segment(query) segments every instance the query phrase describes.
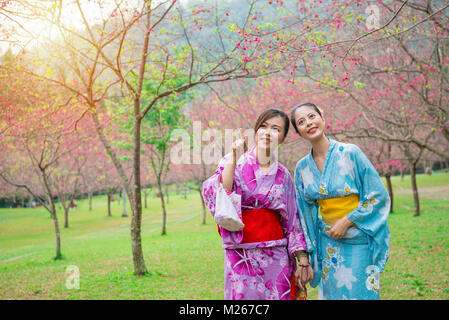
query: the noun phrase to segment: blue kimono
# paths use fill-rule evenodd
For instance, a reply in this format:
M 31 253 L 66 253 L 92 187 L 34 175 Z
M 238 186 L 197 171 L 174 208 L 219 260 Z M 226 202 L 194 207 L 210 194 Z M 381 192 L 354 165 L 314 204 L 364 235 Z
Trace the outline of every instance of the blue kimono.
M 380 299 L 380 274 L 384 269 L 388 257 L 390 233 L 387 223 L 390 205 L 390 198 L 376 170 L 357 145 L 342 143 L 329 138 L 330 144 L 322 174 L 318 169 L 312 157 L 312 151 L 298 162 L 295 171 L 295 184 L 300 220 L 304 230 L 310 262 L 314 271 L 314 278 L 311 282 L 312 287 L 319 285 L 319 299 Z M 348 229 L 346 235 L 340 239 L 334 239 L 329 236 L 330 226 L 336 221 L 345 216 L 356 225 Z

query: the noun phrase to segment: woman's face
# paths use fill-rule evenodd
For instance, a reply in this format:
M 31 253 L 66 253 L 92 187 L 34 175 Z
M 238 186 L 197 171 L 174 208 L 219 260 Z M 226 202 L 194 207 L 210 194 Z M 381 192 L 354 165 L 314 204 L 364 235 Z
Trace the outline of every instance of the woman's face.
M 277 116 L 269 119 L 262 123 L 262 124 L 259 128 L 256 133 L 256 143 L 258 148 L 269 150 L 274 150 L 278 144 L 282 143 L 284 138 L 284 132 L 285 126 L 284 121 L 281 117 Z
M 324 119 L 315 111 L 313 107 L 308 106 L 304 106 L 297 109 L 294 114 L 296 126 L 299 132 L 300 136 L 307 140 L 312 141 L 316 139 L 321 137 L 324 133 L 325 123 Z

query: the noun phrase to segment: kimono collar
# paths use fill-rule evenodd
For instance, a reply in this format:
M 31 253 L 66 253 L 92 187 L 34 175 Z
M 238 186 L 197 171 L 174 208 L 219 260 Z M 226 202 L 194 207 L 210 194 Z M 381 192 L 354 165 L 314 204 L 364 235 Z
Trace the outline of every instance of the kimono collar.
M 246 156 L 247 159 L 250 163 L 255 165 L 254 170 L 256 178 L 260 177 L 265 175 L 263 172 L 255 153 L 255 146 L 254 146 L 249 150 L 247 151 Z M 278 169 L 278 161 L 273 155 L 272 158 L 272 162 L 266 175 L 266 176 L 274 175 L 277 173 Z
M 329 155 L 331 151 L 335 146 L 338 142 L 335 140 L 329 137 L 326 138 L 328 139 L 330 143 L 329 148 L 327 154 L 328 155 Z M 312 154 L 313 148 L 311 148 L 311 150 L 309 152 L 309 157 L 312 158 Z
M 325 167 L 327 163 L 333 150 L 338 143 L 337 141 L 329 137 L 326 138 L 330 141 L 329 147 L 326 155 L 325 162 Z M 309 162 L 312 166 L 312 167 L 316 168 L 317 171 L 319 169 L 317 168 L 314 160 L 312 154 L 313 149 L 312 147 L 308 155 L 309 161 Z M 323 169 L 323 174 L 324 172 L 324 167 Z

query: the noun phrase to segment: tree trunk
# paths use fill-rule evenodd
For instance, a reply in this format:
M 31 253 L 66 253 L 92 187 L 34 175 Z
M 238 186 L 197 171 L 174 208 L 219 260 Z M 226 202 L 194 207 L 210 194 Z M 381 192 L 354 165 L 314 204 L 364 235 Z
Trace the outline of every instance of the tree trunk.
M 59 226 L 57 217 L 56 212 L 54 201 L 52 201 L 51 206 L 51 210 L 52 210 L 51 214 L 54 224 L 56 239 L 56 250 L 54 260 L 57 260 L 62 258 L 61 249 L 61 243 Z
M 95 110 L 95 104 L 91 105 L 94 110 L 90 113 L 95 126 L 96 131 L 106 150 L 106 151 L 115 167 L 121 179 L 124 188 L 129 198 L 131 204 L 131 208 L 133 208 L 132 203 L 134 199 L 132 197 L 132 191 L 130 188 L 130 184 L 126 174 L 123 167 L 120 162 L 116 154 L 108 140 L 104 134 L 103 128 L 98 118 L 98 115 Z
M 46 203 L 47 205 L 51 205 L 52 201 L 51 196 L 47 195 L 46 196 Z M 50 218 L 53 219 L 51 211 L 49 211 L 50 215 Z M 56 211 L 56 204 L 55 206 L 55 213 Z M 45 200 L 45 197 L 44 198 Z
M 141 192 L 141 180 L 140 163 L 141 141 L 140 131 L 141 129 L 141 120 L 139 116 L 140 112 L 140 104 L 137 98 L 134 104 L 134 143 L 133 166 L 134 188 L 132 196 L 133 196 L 133 201 L 131 201 L 132 212 L 131 227 L 131 237 L 134 267 L 134 275 L 143 275 L 147 273 L 147 269 L 145 263 L 143 255 L 141 236 L 142 205 Z
M 69 226 L 68 218 L 69 214 L 69 206 L 65 207 L 63 207 L 64 211 L 64 228 L 68 228 Z
M 164 187 L 167 200 L 167 204 L 169 204 L 169 196 L 168 187 L 166 184 Z
M 201 189 L 198 189 L 200 196 L 201 201 L 203 210 L 203 214 L 202 223 L 204 226 L 206 223 L 206 208 L 205 203 L 203 198 Z
M 54 223 L 54 226 L 56 238 L 56 248 L 54 260 L 58 260 L 62 258 L 61 249 L 61 243 L 59 226 L 54 199 L 52 196 L 52 194 L 45 171 L 41 169 L 42 170 L 41 172 L 45 188 L 47 192 L 49 204 L 50 204 L 50 214 L 52 219 Z
M 385 176 L 387 184 L 387 188 L 391 202 L 390 203 L 390 213 L 393 213 L 393 191 L 391 179 L 391 175 L 390 174 L 386 174 Z
M 69 214 L 69 210 L 70 204 L 67 205 L 65 196 L 64 194 L 60 192 L 59 195 L 59 199 L 62 207 L 64 211 L 64 228 L 68 228 L 69 227 L 68 218 Z
M 90 191 L 88 192 L 89 206 L 89 211 L 92 211 L 92 201 L 93 195 L 92 191 Z
M 147 189 L 144 189 L 144 206 L 146 210 L 148 208 L 147 201 L 148 192 Z
M 142 216 L 140 177 L 140 122 L 141 120 L 139 116 L 140 112 L 140 103 L 138 98 L 136 97 L 134 104 L 134 129 L 133 133 L 134 139 L 133 172 L 134 182 L 134 187 L 132 190 L 122 165 L 111 146 L 103 131 L 103 128 L 98 118 L 96 111 L 91 112 L 92 118 L 94 122 L 97 133 L 113 163 L 121 179 L 127 195 L 128 195 L 132 213 L 131 230 L 131 242 L 135 276 L 136 275 L 143 275 L 147 273 L 147 271 L 143 257 L 141 242 L 141 214 Z
M 164 194 L 162 190 L 162 186 L 161 182 L 160 177 L 158 177 L 157 182 L 158 186 L 158 190 L 161 196 L 160 195 L 162 210 L 162 230 L 161 235 L 165 235 L 167 234 L 166 229 L 166 212 L 165 203 Z
M 107 195 L 107 199 L 108 211 L 108 216 L 110 217 L 112 216 L 111 211 L 111 200 L 112 196 L 108 191 Z
M 414 216 L 419 216 L 420 214 L 420 208 L 418 190 L 416 180 L 416 163 L 412 162 L 410 164 L 410 171 L 412 187 L 414 202 Z
M 123 208 L 122 217 L 128 217 L 127 213 L 127 209 L 126 204 L 127 194 L 125 189 L 124 187 L 122 192 L 123 204 Z

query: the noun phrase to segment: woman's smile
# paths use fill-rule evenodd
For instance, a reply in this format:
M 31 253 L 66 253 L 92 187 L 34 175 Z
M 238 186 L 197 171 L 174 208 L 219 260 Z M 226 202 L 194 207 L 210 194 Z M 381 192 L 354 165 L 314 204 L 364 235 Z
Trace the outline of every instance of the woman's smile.
M 309 135 L 311 135 L 315 133 L 318 129 L 317 127 L 314 127 L 310 128 L 307 132 Z

